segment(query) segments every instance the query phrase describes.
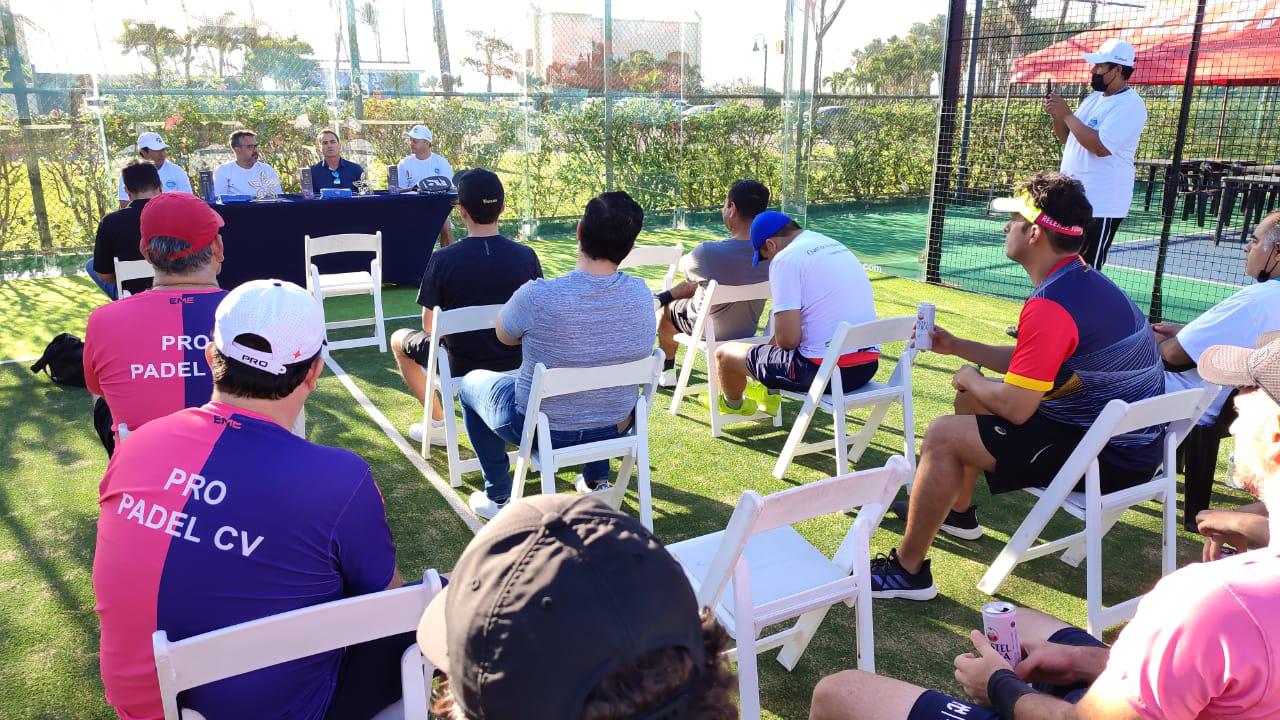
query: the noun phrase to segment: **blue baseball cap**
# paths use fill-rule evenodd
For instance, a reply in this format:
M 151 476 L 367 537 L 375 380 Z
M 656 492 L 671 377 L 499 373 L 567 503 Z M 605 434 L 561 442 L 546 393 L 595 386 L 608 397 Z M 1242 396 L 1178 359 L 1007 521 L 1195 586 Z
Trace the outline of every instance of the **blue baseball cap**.
M 786 225 L 792 222 L 791 218 L 785 214 L 777 211 L 765 211 L 755 217 L 750 227 L 750 239 L 755 251 L 753 258 L 752 266 L 756 267 L 761 260 L 759 251 L 766 241 Z

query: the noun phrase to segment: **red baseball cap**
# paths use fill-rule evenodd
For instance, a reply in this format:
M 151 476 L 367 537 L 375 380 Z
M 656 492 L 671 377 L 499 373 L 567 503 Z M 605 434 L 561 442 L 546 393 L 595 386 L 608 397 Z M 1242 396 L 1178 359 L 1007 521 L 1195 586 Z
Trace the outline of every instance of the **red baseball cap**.
M 204 201 L 193 194 L 180 192 L 170 192 L 151 198 L 144 205 L 140 220 L 140 252 L 146 257 L 149 241 L 156 237 L 171 237 L 186 241 L 190 247 L 185 250 L 168 255 L 167 259 L 173 260 L 199 252 L 210 246 L 224 224 L 223 218 Z

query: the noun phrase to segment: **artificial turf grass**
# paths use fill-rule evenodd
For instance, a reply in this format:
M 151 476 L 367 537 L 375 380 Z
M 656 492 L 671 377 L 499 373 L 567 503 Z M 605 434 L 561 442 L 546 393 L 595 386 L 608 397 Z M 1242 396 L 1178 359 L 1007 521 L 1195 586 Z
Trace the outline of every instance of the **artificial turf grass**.
M 90 580 L 97 487 L 106 461 L 90 425 L 87 392 L 61 389 L 15 365 L 0 366 L 0 402 L 8 431 L 0 436 L 0 650 L 0 717 L 113 717 L 102 698 L 96 658 L 97 631 Z M 770 477 L 773 462 L 798 407 L 784 403 L 784 427 L 754 422 L 730 425 L 721 439 L 711 439 L 704 410 L 690 400 L 675 419 L 666 413 L 671 391 L 657 393 L 650 437 L 656 532 L 666 543 L 722 529 L 743 489 L 767 493 L 824 477 L 835 471 L 832 453 L 800 457 L 781 482 Z M 973 544 L 941 536 L 930 555 L 941 596 L 932 602 L 875 601 L 876 665 L 883 674 L 955 692 L 950 661 L 968 648 L 967 631 L 979 623 L 979 607 L 988 599 L 974 585 L 1028 510 L 1033 498 L 1021 492 L 991 499 L 980 482 L 977 499 L 987 536 Z M 351 448 L 370 461 L 385 498 L 402 574 L 410 579 L 427 567 L 450 569 L 471 535 L 462 523 L 326 370 L 308 407 L 308 433 L 317 442 Z M 766 717 L 805 718 L 813 685 L 823 676 L 854 664 L 852 611 L 841 604 L 832 610 L 793 673 L 787 673 L 766 653 L 759 664 Z M 961 335 L 988 342 L 1007 342 L 1002 330 L 1017 317 L 1017 303 L 891 278 L 872 279 L 879 315 L 911 314 L 919 300 L 937 304 L 939 324 Z M 1104 542 L 1108 602 L 1150 585 L 1158 575 L 1158 509 L 1148 504 L 1125 516 Z M 1001 589 L 1001 597 L 1084 623 L 1084 568 L 1069 568 L 1050 556 L 1019 567 Z M 390 356 L 363 347 L 333 354 L 377 407 L 403 431 L 422 411 L 407 393 Z M 914 370 L 916 435 L 922 435 L 930 419 L 951 409 L 950 375 L 960 363 L 954 358 L 921 354 Z M 859 467 L 877 467 L 900 448 L 901 413 L 891 410 Z M 799 530 L 826 553 L 834 552 L 851 519 L 838 514 L 804 524 Z M 535 243 L 549 277 L 573 267 L 574 246 L 567 240 Z M 388 315 L 411 315 L 388 328 L 416 325 L 415 290 L 401 287 L 384 292 Z M 46 331 L 47 319 L 6 312 L 5 332 L 19 338 Z M 899 541 L 903 523 L 889 516 L 873 539 L 873 552 L 886 552 Z M 342 298 L 325 305 L 331 316 L 368 314 L 368 299 Z M 684 241 L 686 248 L 715 234 L 667 232 L 645 234 L 645 242 Z M 94 303 L 97 289 L 85 278 L 73 278 L 68 297 Z M 82 332 L 84 318 L 63 307 L 67 317 L 49 330 Z M 1180 565 L 1198 557 L 1198 544 L 1183 534 L 1179 544 Z M 830 417 L 818 415 L 810 438 L 830 437 Z M 1050 535 L 1075 529 L 1074 523 L 1062 515 L 1048 526 Z M 1239 493 L 1220 493 L 1214 505 L 1238 503 Z M 462 495 L 479 487 L 478 475 L 466 476 Z M 431 464 L 444 475 L 443 454 L 437 447 Z M 883 374 L 902 348 L 888 347 Z M 653 282 L 663 271 L 647 267 L 638 272 Z M 558 489 L 566 492 L 573 470 L 561 474 Z M 635 514 L 634 485 L 625 508 Z

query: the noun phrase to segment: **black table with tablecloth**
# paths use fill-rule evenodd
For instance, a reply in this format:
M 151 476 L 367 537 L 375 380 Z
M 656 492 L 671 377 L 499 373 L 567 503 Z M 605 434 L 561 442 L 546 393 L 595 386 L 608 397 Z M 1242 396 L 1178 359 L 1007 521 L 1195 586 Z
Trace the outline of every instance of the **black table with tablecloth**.
M 283 196 L 283 201 L 218 204 L 212 206 L 226 221 L 221 232 L 227 254 L 218 280 L 223 288 L 230 289 L 249 280 L 279 278 L 305 286 L 307 273 L 304 248 L 304 235 L 315 237 L 345 233 L 382 233 L 382 275 L 385 283 L 417 286 L 456 195 L 377 194 L 363 197 L 306 200 L 294 195 Z M 368 270 L 371 253 L 342 253 L 317 259 L 316 265 L 325 273 Z

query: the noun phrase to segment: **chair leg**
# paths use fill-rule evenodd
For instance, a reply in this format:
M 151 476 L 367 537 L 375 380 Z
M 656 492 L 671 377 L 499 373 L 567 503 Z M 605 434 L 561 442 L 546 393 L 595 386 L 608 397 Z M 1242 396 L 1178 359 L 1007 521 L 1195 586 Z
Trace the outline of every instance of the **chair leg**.
M 522 499 L 524 492 L 524 488 L 530 464 L 530 460 L 522 455 L 517 457 L 516 462 L 510 498 L 512 501 Z
M 1100 639 L 1105 628 L 1101 627 L 1102 603 L 1102 552 L 1101 541 L 1104 533 L 1099 531 L 1103 521 L 1101 508 L 1089 501 L 1085 510 L 1086 576 L 1087 632 Z
M 794 628 L 795 634 L 785 642 L 777 657 L 778 662 L 788 671 L 792 671 L 804 653 L 831 607 L 825 606 L 808 612 L 799 617 Z M 861 632 L 858 639 L 861 640 Z
M 707 360 L 707 380 L 709 416 L 712 437 L 721 437 L 723 420 L 718 410 L 720 391 L 718 373 L 714 358 L 714 350 L 709 347 L 706 354 Z
M 848 453 L 848 461 L 856 467 L 857 463 L 865 452 L 874 436 L 882 424 L 893 401 L 889 400 L 876 405 L 864 424 L 863 430 L 856 435 Z M 848 470 L 841 470 L 842 474 Z
M 634 458 L 630 453 L 622 457 L 619 468 L 618 476 L 614 485 L 609 504 L 616 509 L 620 508 L 629 487 L 631 476 L 635 468 L 635 462 Z
M 734 585 L 737 653 L 740 696 L 740 717 L 744 720 L 758 720 L 761 716 L 758 675 L 758 662 L 756 646 L 757 629 L 754 621 L 750 585 L 745 558 L 740 558 L 731 581 Z
M 994 594 L 1016 565 L 1021 561 L 1023 556 L 1039 536 L 1042 530 L 1058 509 L 1058 503 L 1043 495 L 1036 503 L 978 583 L 977 588 L 988 594 Z
M 687 346 L 683 363 L 681 365 L 679 378 L 676 386 L 673 391 L 669 412 L 673 416 L 678 415 L 680 405 L 689 383 L 698 352 L 696 341 Z
M 1076 567 L 1085 559 L 1087 548 L 1087 540 L 1083 538 L 1067 548 L 1060 556 L 1060 560 L 1069 566 Z M 1126 510 L 1122 508 L 1103 514 L 1102 519 L 1100 537 L 1104 537 L 1113 527 Z
M 848 473 L 849 461 L 849 446 L 847 434 L 847 426 L 848 418 L 843 405 L 838 398 L 833 398 L 832 416 L 833 422 L 833 438 L 835 446 L 836 464 L 836 475 L 842 475 Z
M 385 322 L 381 292 L 381 287 L 375 287 L 373 293 L 375 334 L 380 352 L 387 353 L 387 341 L 385 327 Z
M 637 476 L 641 523 L 644 527 L 652 532 L 654 527 L 652 493 L 647 442 L 647 438 L 642 438 L 638 444 L 637 455 Z
M 783 478 L 787 469 L 794 458 L 815 413 L 815 405 L 811 398 L 806 400 L 794 423 L 782 450 L 774 467 L 773 476 L 778 479 Z

